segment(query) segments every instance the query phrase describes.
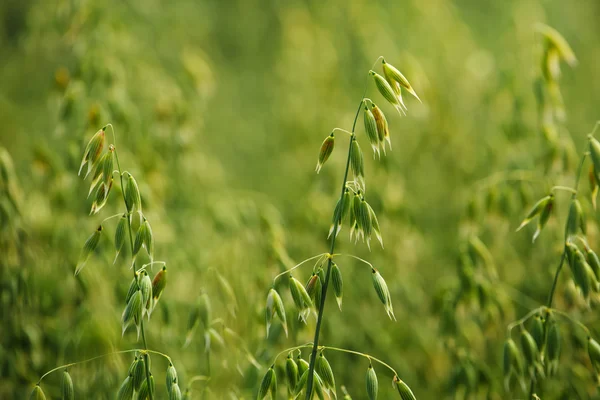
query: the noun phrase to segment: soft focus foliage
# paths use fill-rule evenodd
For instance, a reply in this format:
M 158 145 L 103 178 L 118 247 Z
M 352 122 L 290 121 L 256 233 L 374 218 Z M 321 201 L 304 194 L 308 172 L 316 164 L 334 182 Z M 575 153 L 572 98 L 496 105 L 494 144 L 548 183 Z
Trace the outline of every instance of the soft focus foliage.
M 102 218 L 122 211 L 119 187 L 97 217 L 89 217 L 88 184 L 77 177 L 82 149 L 95 131 L 110 122 L 115 126 L 121 163 L 136 176 L 155 239 L 155 257 L 169 265 L 169 282 L 147 326 L 148 346 L 172 356 L 183 391 L 194 375 L 211 375 L 210 382 L 198 379 L 190 386 L 193 396 L 209 390 L 208 398 L 253 398 L 277 351 L 312 340 L 314 318 L 305 327 L 288 311 L 289 337 L 276 322 L 265 340 L 264 304 L 273 276 L 303 259 L 327 251 L 326 239 L 345 157 L 339 143 L 318 176 L 314 172 L 320 144 L 335 126 L 348 129 L 371 64 L 380 54 L 404 72 L 424 103 L 408 100 L 409 116 L 401 118 L 385 104 L 394 150 L 381 163 L 364 154 L 372 205 L 379 219 L 386 249 L 373 246 L 368 260 L 385 272 L 397 322 L 390 322 L 373 291 L 368 268 L 350 259 L 336 261 L 344 274 L 344 306 L 341 314 L 330 292 L 322 335 L 323 344 L 364 351 L 391 364 L 419 399 L 483 397 L 504 398 L 502 356 L 507 324 L 545 302 L 561 249 L 569 194 L 557 193 L 556 211 L 533 246 L 531 240 L 535 225 L 514 233 L 529 209 L 554 184 L 572 185 L 585 137 L 600 116 L 598 1 L 584 0 L 571 7 L 560 1 L 524 0 L 493 2 L 454 0 L 291 2 L 188 0 L 176 1 L 5 0 L 0 3 L 0 141 L 2 165 L 15 164 L 0 184 L 0 398 L 24 398 L 43 373 L 56 366 L 136 346 L 134 334 L 121 338 L 120 315 L 131 278 L 125 247 L 114 265 L 113 243 L 102 241 L 79 275 L 73 274 L 83 244 Z M 579 60 L 575 68 L 564 66 L 560 83 L 567 119 L 559 128 L 563 139 L 558 152 L 550 151 L 540 131 L 534 83 L 540 74 L 541 40 L 534 27 L 541 22 L 556 28 L 569 42 Z M 557 375 L 546 383 L 542 398 L 588 398 L 596 391 L 585 335 L 561 325 L 562 351 Z M 115 356 L 70 368 L 77 398 L 113 398 L 133 357 Z M 327 355 L 338 385 L 344 385 L 355 399 L 364 398 L 365 360 L 330 351 Z M 554 306 L 579 317 L 596 335 L 600 331 L 595 312 L 587 311 L 564 273 L 558 285 Z M 583 208 L 588 217 L 589 244 L 598 252 L 598 228 L 585 182 L 582 178 Z M 380 399 L 395 396 L 391 373 L 378 369 Z M 60 396 L 62 374 L 56 373 L 42 383 L 48 399 Z M 366 246 L 354 247 L 343 230 L 338 248 L 341 253 L 368 254 Z M 156 390 L 164 394 L 166 362 L 155 357 Z M 465 254 L 483 267 L 465 273 Z M 513 175 L 529 177 L 524 184 L 502 179 Z M 112 239 L 117 219 L 105 225 Z M 363 150 L 369 147 L 359 127 Z M 210 337 L 210 353 L 205 351 L 205 338 Z M 367 96 L 378 97 L 372 84 Z

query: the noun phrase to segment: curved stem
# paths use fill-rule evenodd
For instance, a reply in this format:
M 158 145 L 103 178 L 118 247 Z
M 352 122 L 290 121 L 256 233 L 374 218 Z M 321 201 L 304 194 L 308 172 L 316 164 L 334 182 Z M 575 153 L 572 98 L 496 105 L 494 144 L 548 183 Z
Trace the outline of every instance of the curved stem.
M 109 217 L 108 217 L 101 221 L 100 225 L 105 224 L 103 223 L 111 219 L 122 216 L 124 214 L 120 213 L 118 214 L 113 215 Z
M 353 258 L 362 262 L 371 267 L 371 269 L 375 269 L 371 263 L 359 257 L 349 254 L 339 254 L 340 256 L 344 256 Z
M 313 384 L 313 378 L 317 352 L 319 341 L 321 327 L 325 305 L 326 297 L 330 279 L 332 266 L 332 257 L 328 258 L 325 280 L 322 287 L 322 291 L 321 300 L 318 313 L 311 355 L 309 362 L 308 379 L 307 381 L 306 400 L 310 400 Z M 356 125 L 368 87 L 368 79 L 366 79 L 364 89 L 354 119 L 352 127 L 352 134 L 349 141 L 347 158 L 344 175 L 342 180 L 341 191 L 338 202 L 342 202 L 348 176 L 352 151 L 352 143 L 355 138 L 355 131 Z M 329 254 L 334 254 L 337 234 L 332 234 Z M 341 214 L 333 224 L 336 227 L 341 221 Z M 372 69 L 379 60 L 384 57 L 380 56 L 373 65 Z
M 277 275 L 273 280 L 273 285 L 274 285 L 277 279 L 282 276 L 287 274 L 292 271 L 306 263 L 317 258 L 322 258 L 322 257 L 327 255 L 329 253 L 323 253 L 318 255 L 317 255 L 307 259 L 303 261 L 291 268 Z
M 313 342 L 309 342 L 302 345 L 300 345 L 288 348 L 282 351 L 276 355 L 271 365 L 273 365 L 278 361 L 276 360 L 284 354 L 296 350 L 304 348 L 308 348 L 313 346 Z
M 170 357 L 165 354 L 155 351 L 151 350 L 137 349 L 131 349 L 125 350 L 117 351 L 105 354 L 81 361 L 70 363 L 56 367 L 47 372 L 41 376 L 37 383 L 38 386 L 44 378 L 53 372 L 73 366 L 86 363 L 102 358 L 110 356 L 135 352 L 144 353 L 146 352 L 156 354 L 165 357 L 170 363 L 171 361 Z
M 210 380 L 210 377 L 203 375 L 196 375 L 190 379 L 187 386 L 189 387 L 190 386 L 194 383 L 198 381 L 206 381 Z
M 332 131 L 332 133 L 336 131 L 339 131 L 344 132 L 350 135 L 351 137 L 352 133 L 353 132 L 350 132 L 344 129 L 336 127 Z
M 551 308 L 553 300 L 554 293 L 557 285 L 559 275 L 565 260 L 566 256 L 567 249 L 565 245 L 564 251 L 563 250 L 559 264 L 555 273 L 552 286 L 549 295 L 546 306 L 549 308 Z
M 374 357 L 367 354 L 356 351 L 345 349 L 327 346 L 321 346 L 320 349 L 325 350 L 330 350 L 342 352 L 356 355 L 361 356 L 366 358 L 370 361 L 375 361 L 384 366 L 390 370 L 397 376 L 399 376 L 398 375 L 394 368 L 393 368 L 388 364 L 379 359 Z
M 558 282 L 558 278 L 567 255 L 567 248 L 566 244 L 569 237 L 565 236 L 565 243 L 559 264 L 555 273 L 552 286 L 549 294 L 546 306 L 547 309 L 551 309 L 555 290 Z M 577 192 L 582 171 L 585 160 L 589 152 L 584 152 L 579 163 L 577 170 L 576 177 L 572 199 L 575 199 L 577 196 Z M 535 371 L 533 377 L 531 381 L 529 396 L 530 400 L 532 398 L 535 391 L 536 374 Z M 599 122 L 597 122 L 592 133 L 593 134 L 598 126 Z M 544 323 L 544 330 L 546 330 L 547 319 Z
M 143 264 L 141 268 L 136 271 L 138 273 L 145 269 L 147 266 L 151 266 L 155 264 L 167 265 L 166 264 L 166 262 L 162 261 L 152 261 L 152 262 L 144 264 Z
M 562 311 L 555 309 L 548 308 L 549 313 L 554 313 L 559 315 L 570 322 L 574 325 L 578 326 L 580 328 L 585 332 L 587 336 L 591 336 L 590 331 L 583 323 L 574 319 L 569 315 L 566 313 Z
M 544 307 L 538 307 L 532 310 L 523 317 L 520 319 L 515 321 L 508 325 L 507 329 L 509 338 L 511 336 L 511 332 L 513 328 L 522 324 L 525 322 L 534 315 L 544 309 Z
M 577 194 L 577 191 L 574 189 L 569 187 L 557 185 L 558 186 L 554 186 L 549 190 L 552 192 L 560 190 L 569 192 L 573 194 Z
M 122 196 L 125 207 L 127 211 L 127 205 L 123 181 L 123 173 L 119 161 L 117 149 L 115 148 L 114 152 L 115 158 L 119 172 Z M 131 214 L 128 210 L 127 225 L 129 235 L 129 239 L 132 257 L 134 257 L 134 244 L 131 223 Z M 143 317 L 140 320 L 140 328 L 143 346 L 146 351 L 148 349 L 145 333 Z M 144 357 L 145 372 L 147 381 L 150 382 L 149 355 L 145 352 Z M 132 266 L 134 277 L 137 282 L 138 276 L 135 269 L 135 257 Z M 149 396 L 150 400 L 154 400 L 152 386 L 149 384 Z M 113 136 L 115 136 L 114 129 L 111 124 L 110 125 L 113 132 Z

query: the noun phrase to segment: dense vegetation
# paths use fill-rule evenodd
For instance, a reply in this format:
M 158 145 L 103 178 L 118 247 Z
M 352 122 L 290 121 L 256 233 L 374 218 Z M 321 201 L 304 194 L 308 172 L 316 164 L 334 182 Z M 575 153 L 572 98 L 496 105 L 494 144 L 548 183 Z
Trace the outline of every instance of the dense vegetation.
M 119 157 L 138 182 L 145 214 L 152 225 L 156 258 L 168 262 L 169 282 L 147 325 L 147 347 L 168 354 L 176 365 L 182 391 L 189 388 L 193 398 L 255 398 L 262 378 L 280 350 L 313 340 L 315 319 L 299 323 L 287 292 L 289 336 L 275 323 L 265 339 L 265 299 L 276 275 L 308 257 L 328 250 L 327 234 L 346 158 L 343 150 L 334 152 L 318 176 L 313 172 L 320 144 L 333 127 L 350 128 L 368 69 L 381 54 L 408 77 L 424 104 L 407 100 L 408 117 L 384 108 L 392 130 L 393 152 L 375 161 L 362 135 L 371 204 L 378 217 L 386 248 L 354 246 L 343 232 L 336 248 L 366 258 L 385 273 L 397 321 L 391 323 L 359 261 L 344 260 L 344 311 L 340 313 L 330 292 L 321 336 L 327 345 L 362 351 L 391 363 L 419 399 L 456 398 L 525 398 L 530 386 L 513 385 L 510 396 L 504 391 L 503 350 L 509 324 L 546 303 L 563 249 L 571 192 L 557 190 L 553 213 L 534 244 L 530 243 L 537 221 L 514 233 L 532 206 L 556 185 L 573 187 L 581 157 L 588 149 L 587 136 L 598 119 L 598 2 L 588 0 L 568 8 L 564 2 L 533 0 L 488 3 L 464 0 L 316 2 L 212 1 L 5 1 L 0 4 L 0 317 L 0 398 L 25 398 L 44 373 L 59 365 L 140 346 L 133 331 L 121 336 L 121 315 L 131 276 L 129 251 L 126 246 L 114 264 L 112 237 L 117 220 L 78 276 L 73 275 L 83 244 L 103 218 L 123 212 L 119 185 L 98 216 L 88 216 L 93 199 L 86 199 L 90 183 L 77 176 L 83 150 L 94 133 L 110 122 L 116 128 Z M 588 357 L 587 332 L 559 318 L 562 349 L 556 373 L 535 387 L 541 399 L 597 397 L 594 368 Z M 69 368 L 77 398 L 114 398 L 131 362 L 131 355 L 115 355 Z M 578 61 L 573 67 L 561 60 L 560 88 L 566 119 L 553 119 L 555 136 L 549 135 L 544 114 L 548 81 L 542 62 L 548 45 L 539 23 L 554 27 L 569 43 Z M 600 339 L 596 299 L 585 302 L 568 268 L 562 267 L 552 305 L 589 328 L 591 336 Z M 344 385 L 355 400 L 365 398 L 366 360 L 335 352 L 327 353 L 338 386 Z M 586 237 L 591 249 L 599 253 L 598 226 L 587 177 L 591 162 L 586 158 L 578 195 L 587 224 Z M 395 398 L 391 373 L 378 369 L 380 398 Z M 46 376 L 42 384 L 48 398 L 60 397 L 61 373 Z M 153 357 L 157 393 L 165 393 L 166 361 Z M 372 85 L 367 96 L 383 104 Z M 512 336 L 520 347 L 517 327 Z

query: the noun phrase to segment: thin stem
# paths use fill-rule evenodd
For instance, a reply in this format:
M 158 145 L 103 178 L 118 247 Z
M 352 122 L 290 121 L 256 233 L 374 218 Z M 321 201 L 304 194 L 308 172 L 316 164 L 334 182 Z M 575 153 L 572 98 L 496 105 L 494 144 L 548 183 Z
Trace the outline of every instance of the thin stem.
M 362 262 L 366 264 L 372 268 L 370 269 L 375 269 L 371 263 L 359 257 L 349 254 L 339 254 L 340 256 L 344 256 L 353 258 Z
M 303 261 L 291 268 L 277 275 L 273 280 L 273 285 L 275 284 L 276 280 L 280 277 L 289 273 L 297 268 L 298 268 L 309 261 L 313 260 L 317 258 L 322 258 L 322 257 L 327 255 L 329 253 L 323 253 L 318 255 L 317 255 L 307 259 Z
M 124 214 L 120 213 L 118 214 L 113 215 L 109 217 L 108 217 L 101 221 L 100 225 L 105 224 L 103 223 L 111 219 L 122 216 Z
M 585 332 L 587 336 L 591 336 L 590 331 L 583 323 L 572 318 L 571 316 L 564 312 L 556 309 L 552 309 L 548 308 L 549 312 L 557 314 L 561 316 L 573 324 L 579 327 Z
M 573 194 L 577 194 L 577 191 L 574 189 L 569 187 L 563 186 L 559 186 L 559 185 L 557 186 L 553 186 L 550 191 L 552 192 L 561 190 L 569 192 Z
M 165 354 L 155 351 L 151 350 L 137 349 L 131 349 L 125 350 L 117 351 L 101 355 L 88 359 L 81 361 L 70 363 L 56 367 L 47 372 L 41 376 L 37 383 L 39 385 L 44 378 L 53 372 L 73 366 L 86 363 L 102 358 L 110 356 L 135 352 L 143 353 L 146 352 L 156 354 L 165 357 L 170 363 L 171 361 L 170 357 Z
M 308 348 L 313 346 L 313 343 L 309 342 L 304 344 L 285 349 L 276 355 L 271 365 L 273 365 L 278 361 L 276 360 L 284 354 L 296 350 L 304 348 Z
M 504 171 L 496 173 L 480 180 L 475 183 L 475 186 L 480 190 L 491 187 L 503 182 L 535 182 L 539 181 L 539 176 L 531 171 L 523 170 L 514 170 L 509 172 Z
M 122 196 L 124 204 L 127 211 L 127 202 L 125 197 L 125 193 L 123 181 L 123 173 L 120 164 L 116 147 L 114 152 L 118 170 L 119 170 L 119 174 Z M 154 400 L 152 386 L 149 384 L 150 380 L 149 357 L 147 351 L 144 355 L 144 361 L 146 378 L 148 382 L 149 394 L 150 400 Z M 132 257 L 134 257 L 134 244 L 131 223 L 131 214 L 128 210 L 127 223 L 128 231 L 129 235 L 129 239 Z M 148 348 L 145 333 L 143 317 L 140 320 L 140 328 L 142 337 L 142 341 L 144 349 L 147 350 Z M 137 282 L 138 276 L 135 269 L 135 257 L 132 264 L 134 277 Z M 114 129 L 111 124 L 110 125 L 113 132 L 113 136 L 115 136 Z M 114 138 L 116 142 L 116 137 L 114 137 Z
M 210 380 L 210 377 L 203 375 L 197 375 L 193 377 L 188 381 L 188 387 L 192 385 L 194 383 L 198 381 L 206 381 Z
M 559 275 L 565 260 L 567 252 L 566 245 L 562 253 L 560 261 L 555 274 L 554 277 L 552 286 L 550 291 L 549 294 L 546 306 L 549 308 L 552 306 L 554 293 L 557 285 Z
M 344 132 L 350 135 L 351 137 L 352 133 L 353 132 L 350 132 L 344 129 L 340 128 L 337 128 L 337 127 L 332 130 L 332 133 L 336 131 L 339 131 Z
M 513 328 L 522 324 L 525 322 L 534 315 L 544 309 L 544 307 L 538 307 L 532 310 L 519 320 L 515 321 L 508 325 L 507 329 L 509 338 L 511 336 L 511 332 Z
M 136 271 L 138 273 L 145 269 L 148 265 L 149 266 L 156 264 L 166 265 L 166 262 L 162 261 L 152 261 L 152 262 L 144 264 L 143 264 L 141 268 Z
M 388 364 L 379 359 L 374 357 L 367 354 L 356 351 L 345 349 L 327 346 L 321 346 L 320 349 L 325 350 L 330 350 L 342 352 L 361 356 L 366 358 L 370 361 L 375 361 L 384 366 L 390 370 L 397 376 L 398 376 L 397 372 Z
M 554 295 L 558 282 L 558 278 L 567 255 L 567 246 L 566 244 L 568 239 L 566 231 L 565 236 L 565 243 L 559 264 L 555 273 L 552 286 L 549 294 L 548 299 L 546 306 L 547 309 L 551 309 Z M 576 177 L 572 199 L 575 199 L 577 196 L 577 192 L 582 171 L 585 160 L 588 154 L 587 152 L 584 152 L 579 163 L 577 170 Z M 531 381 L 529 396 L 530 400 L 533 397 L 535 389 L 536 374 L 535 371 L 533 377 Z M 600 122 L 599 120 L 596 124 L 592 133 L 593 134 Z M 547 320 L 544 324 L 544 329 L 546 329 Z
M 332 257 L 328 258 L 325 280 L 322 287 L 322 294 L 317 319 L 309 366 L 307 383 L 306 400 L 310 400 L 313 384 L 313 378 L 321 327 L 325 305 L 326 296 L 331 274 L 332 264 Z M 368 78 L 365 82 L 363 93 L 356 112 L 351 130 L 352 134 L 349 141 L 347 158 L 344 175 L 342 181 L 340 196 L 338 201 L 342 203 L 348 177 L 352 150 L 352 143 L 355 138 L 355 131 L 356 125 L 368 87 Z M 332 235 L 329 254 L 334 254 L 337 235 L 334 231 Z M 341 214 L 334 222 L 334 227 L 338 225 L 341 221 Z M 379 56 L 373 65 L 372 69 L 379 60 L 384 57 Z

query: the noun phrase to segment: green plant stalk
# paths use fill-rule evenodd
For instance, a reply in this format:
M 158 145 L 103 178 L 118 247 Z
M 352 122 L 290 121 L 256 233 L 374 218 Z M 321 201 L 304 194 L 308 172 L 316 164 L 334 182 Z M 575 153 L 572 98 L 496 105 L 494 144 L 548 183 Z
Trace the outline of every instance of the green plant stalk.
M 310 396 L 312 389 L 315 364 L 317 356 L 318 347 L 320 332 L 328 287 L 330 279 L 332 264 L 332 258 L 331 255 L 328 259 L 327 269 L 324 284 L 323 282 L 321 301 L 320 303 L 312 349 L 310 359 L 307 384 L 306 396 L 306 400 L 310 400 Z M 352 141 L 355 136 L 355 129 L 358 117 L 362 108 L 364 97 L 366 93 L 367 85 L 365 85 L 365 89 L 357 110 L 352 127 L 350 140 L 348 149 L 348 153 L 339 202 L 342 201 L 347 181 L 352 150 Z M 329 254 L 334 254 L 337 234 L 337 232 L 333 231 Z M 340 221 L 339 217 L 334 223 L 334 229 Z
M 144 324 L 143 317 L 140 320 L 140 327 L 142 339 L 143 347 L 145 351 L 143 355 L 144 359 L 145 371 L 146 377 L 148 384 L 148 388 L 149 396 L 150 400 L 154 400 L 153 395 L 153 390 L 150 384 L 149 355 L 147 351 L 148 349 L 147 343 L 145 335 Z M 127 210 L 127 203 L 125 197 L 125 193 L 123 181 L 123 175 L 120 164 L 116 148 L 115 148 L 114 152 L 120 179 L 122 196 L 126 210 Z M 134 248 L 134 244 L 131 225 L 131 214 L 128 210 L 127 222 L 132 258 L 133 256 Z M 137 283 L 138 278 L 136 274 L 135 261 L 132 269 Z M 138 284 L 139 287 L 139 281 Z
M 552 286 L 548 296 L 546 306 L 549 310 L 552 306 L 554 294 L 557 286 L 559 275 L 562 269 L 567 253 L 567 248 L 566 243 L 569 238 L 565 237 L 565 243 L 559 264 L 555 273 Z M 577 192 L 580 179 L 583 167 L 587 154 L 588 153 L 584 152 L 579 164 L 577 171 L 575 184 L 574 188 L 572 192 L 572 199 L 575 199 L 577 196 Z M 531 382 L 529 393 L 529 399 L 533 398 L 535 390 L 536 374 L 534 370 L 534 375 Z M 546 327 L 544 322 L 544 331 L 546 331 Z

